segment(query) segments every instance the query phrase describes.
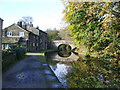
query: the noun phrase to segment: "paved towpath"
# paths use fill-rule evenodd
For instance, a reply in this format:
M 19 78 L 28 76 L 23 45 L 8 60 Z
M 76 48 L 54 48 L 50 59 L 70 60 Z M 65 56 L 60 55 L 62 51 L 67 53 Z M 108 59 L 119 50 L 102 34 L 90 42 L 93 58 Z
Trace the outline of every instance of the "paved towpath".
M 34 52 L 34 55 L 27 56 L 27 58 L 26 58 L 23 60 L 22 60 L 17 64 L 13 67 L 3 74 L 2 79 L 2 87 L 5 88 L 61 88 L 62 86 L 61 84 L 54 75 L 53 73 L 47 64 L 42 64 L 40 61 L 40 60 Z

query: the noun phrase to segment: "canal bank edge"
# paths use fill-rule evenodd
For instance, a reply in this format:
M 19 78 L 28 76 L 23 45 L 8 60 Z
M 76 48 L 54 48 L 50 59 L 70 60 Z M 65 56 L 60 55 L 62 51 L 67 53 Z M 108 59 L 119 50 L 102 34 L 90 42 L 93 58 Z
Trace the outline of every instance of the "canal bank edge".
M 48 66 L 53 75 L 55 76 L 57 80 L 62 86 L 62 88 L 66 88 L 60 81 L 53 71 L 49 64 L 47 62 L 45 57 L 45 53 L 50 52 L 55 52 L 57 50 L 48 50 L 46 51 L 40 52 L 39 57 L 42 61 L 41 60 L 42 65 L 44 65 Z

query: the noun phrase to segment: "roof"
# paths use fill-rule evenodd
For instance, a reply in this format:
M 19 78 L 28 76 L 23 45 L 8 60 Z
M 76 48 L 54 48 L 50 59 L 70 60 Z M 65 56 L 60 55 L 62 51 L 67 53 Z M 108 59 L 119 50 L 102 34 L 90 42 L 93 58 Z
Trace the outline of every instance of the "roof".
M 1 17 L 0 20 L 4 21 Z
M 47 34 L 47 33 L 39 29 L 37 29 L 33 27 L 31 27 L 27 30 L 25 29 L 14 23 L 14 24 L 11 25 L 3 29 L 6 29 L 10 27 L 15 26 L 23 30 L 26 30 L 26 31 L 34 34 L 39 36 L 39 32 L 41 32 Z
M 14 23 L 14 24 L 11 25 L 3 29 L 11 28 L 9 27 L 15 26 L 19 28 L 28 32 L 30 32 L 34 34 L 39 36 L 39 30 L 34 28 L 35 27 L 30 27 L 30 30 L 27 30 L 21 27 Z
M 26 30 L 33 33 L 34 34 L 39 36 L 39 30 L 34 28 L 35 27 L 30 27 L 30 30 Z
M 14 23 L 14 24 L 11 25 L 3 29 L 11 28 L 9 27 L 15 26 L 23 30 L 26 30 L 22 28 Z
M 40 32 L 47 34 L 47 33 L 37 28 Z

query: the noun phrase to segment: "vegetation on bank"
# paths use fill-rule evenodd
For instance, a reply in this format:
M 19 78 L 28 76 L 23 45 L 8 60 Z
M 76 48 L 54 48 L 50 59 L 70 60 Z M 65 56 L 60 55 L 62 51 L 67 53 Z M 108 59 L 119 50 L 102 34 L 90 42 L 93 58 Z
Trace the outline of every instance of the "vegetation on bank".
M 61 40 L 62 39 L 59 34 L 59 31 L 57 30 L 47 30 L 46 32 L 48 35 L 48 40 L 50 41 L 57 40 Z
M 73 67 L 71 71 L 73 71 L 68 74 L 68 84 L 73 88 L 120 88 L 119 85 L 119 79 L 118 70 L 120 63 L 120 15 L 120 2 L 72 2 L 63 1 L 63 2 L 65 6 L 65 10 L 63 11 L 65 15 L 65 20 L 68 24 L 68 30 L 70 31 L 71 35 L 75 42 L 75 44 L 79 46 L 76 52 L 78 52 L 80 56 L 80 60 L 77 62 L 72 63 Z
M 42 65 L 43 64 L 47 64 L 47 62 L 45 57 L 45 53 L 52 52 L 56 51 L 55 50 L 49 49 L 48 50 L 40 52 L 39 54 L 38 52 L 38 56 L 41 60 Z
M 14 65 L 19 61 L 25 57 L 26 49 L 25 47 L 21 47 L 11 46 L 11 48 L 6 50 L 3 50 L 2 53 L 2 72 L 4 72 L 8 70 L 8 69 Z

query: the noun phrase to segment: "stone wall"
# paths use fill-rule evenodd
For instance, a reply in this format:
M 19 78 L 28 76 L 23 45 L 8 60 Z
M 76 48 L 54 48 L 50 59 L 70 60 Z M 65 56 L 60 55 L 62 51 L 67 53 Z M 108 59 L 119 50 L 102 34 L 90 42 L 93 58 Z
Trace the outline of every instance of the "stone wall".
M 2 60 L 2 31 L 3 21 L 0 17 L 0 60 Z
M 39 51 L 40 51 L 39 43 L 40 41 L 39 40 L 39 36 L 36 35 L 32 33 L 29 33 L 28 46 L 27 47 L 29 52 L 30 52 L 34 51 L 32 52 Z
M 0 17 L 0 89 L 3 89 L 1 88 L 2 86 L 2 44 L 1 46 L 2 42 L 2 31 L 3 21 Z
M 47 36 L 48 38 L 47 33 L 44 32 L 40 30 L 39 32 L 40 42 L 40 50 L 42 51 L 47 50 L 47 47 L 48 40 Z

